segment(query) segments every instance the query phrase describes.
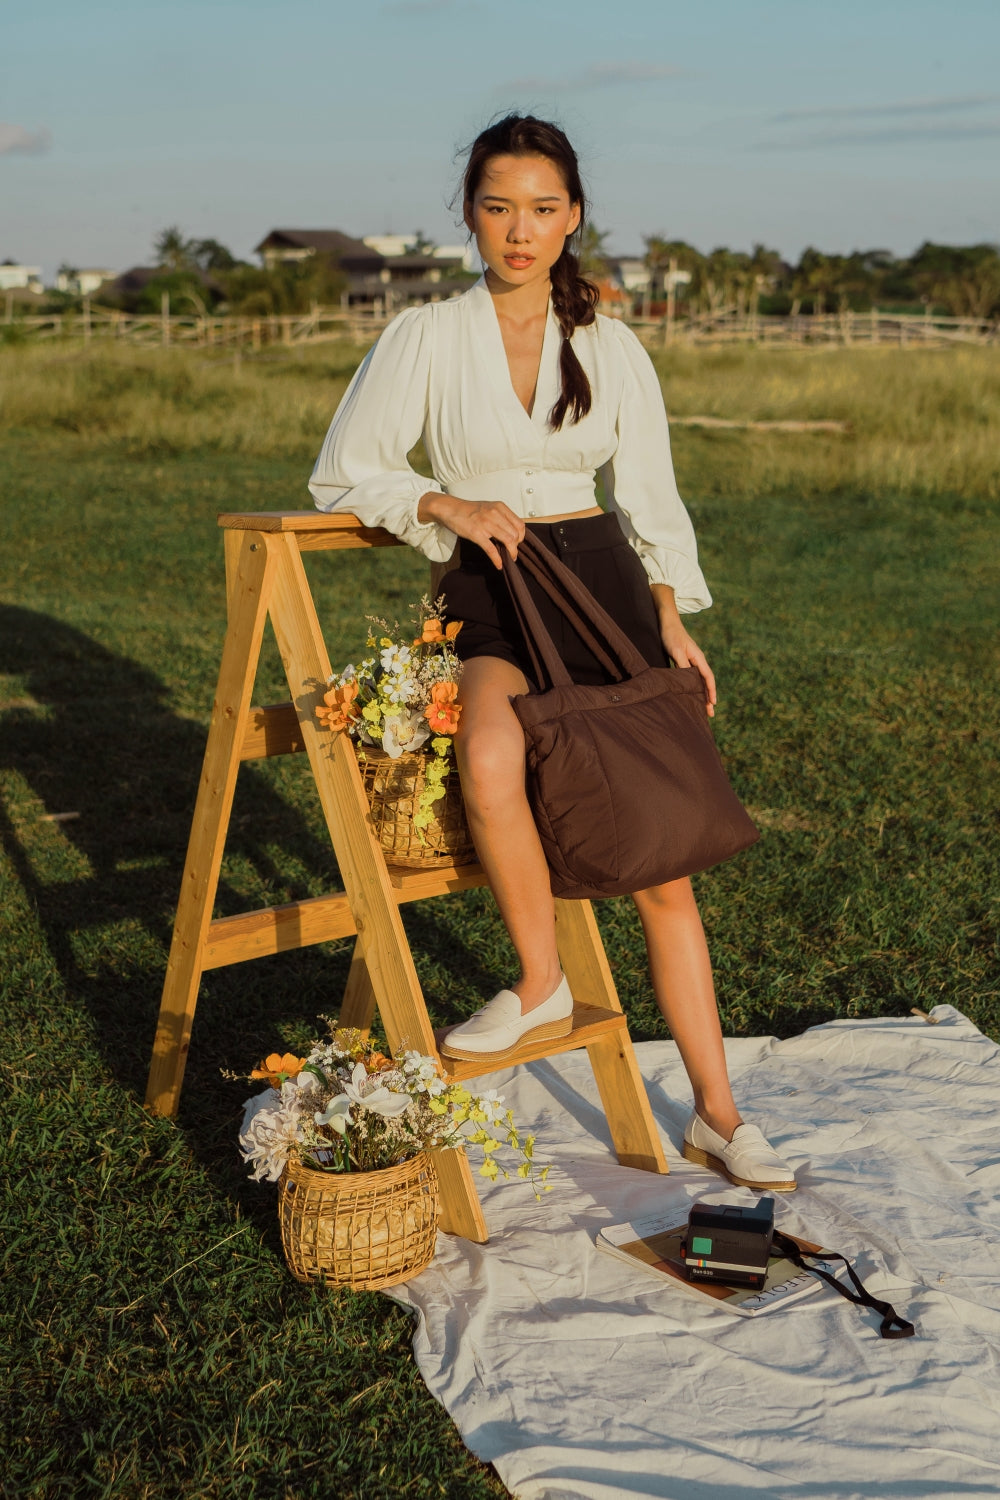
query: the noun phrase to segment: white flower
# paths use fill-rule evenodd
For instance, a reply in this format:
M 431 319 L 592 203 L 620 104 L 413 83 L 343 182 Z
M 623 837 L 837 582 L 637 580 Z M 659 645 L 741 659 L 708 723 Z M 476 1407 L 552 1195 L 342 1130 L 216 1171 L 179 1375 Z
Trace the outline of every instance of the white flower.
M 329 1125 L 334 1131 L 342 1135 L 346 1134 L 347 1127 L 355 1123 L 350 1113 L 351 1102 L 345 1095 L 341 1094 L 334 1097 L 328 1104 L 325 1110 L 314 1114 L 314 1121 L 317 1126 Z
M 430 734 L 430 727 L 422 715 L 415 713 L 401 713 L 386 716 L 382 738 L 382 747 L 391 758 L 397 759 L 406 751 L 414 751 L 422 746 Z
M 280 1093 L 272 1088 L 246 1101 L 244 1119 L 239 1138 L 242 1158 L 253 1167 L 254 1180 L 278 1181 L 292 1149 L 300 1144 L 300 1113 L 297 1088 L 287 1080 Z
M 409 666 L 412 659 L 412 653 L 410 648 L 405 646 L 391 646 L 381 651 L 380 658 L 382 667 L 385 672 L 391 674 L 402 674 Z
M 479 1096 L 479 1102 L 492 1121 L 505 1117 L 504 1100 L 503 1096 L 494 1090 L 489 1090 Z
M 426 1082 L 438 1077 L 437 1069 L 432 1059 L 425 1055 L 415 1051 L 409 1051 L 404 1054 L 403 1071 L 407 1074 L 416 1074 L 420 1080 Z
M 408 704 L 419 693 L 419 686 L 413 677 L 407 676 L 388 676 L 383 679 L 380 688 L 381 694 L 388 703 L 399 706 Z
M 381 1084 L 377 1083 L 365 1093 L 365 1085 L 374 1082 L 369 1077 L 363 1063 L 358 1062 L 352 1073 L 351 1081 L 344 1084 L 344 1092 L 350 1102 L 361 1108 L 369 1110 L 387 1119 L 398 1117 L 410 1106 L 410 1099 L 407 1094 L 393 1092 Z

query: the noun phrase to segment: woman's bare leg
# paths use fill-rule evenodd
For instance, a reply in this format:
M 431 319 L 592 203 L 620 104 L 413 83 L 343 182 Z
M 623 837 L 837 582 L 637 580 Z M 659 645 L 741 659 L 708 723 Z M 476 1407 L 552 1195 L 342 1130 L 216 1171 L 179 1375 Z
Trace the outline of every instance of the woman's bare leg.
M 521 965 L 521 977 L 510 987 L 520 996 L 523 1014 L 547 1000 L 559 984 L 561 971 L 555 939 L 554 908 L 547 865 L 525 792 L 524 734 L 508 699 L 527 690 L 525 678 L 516 667 L 498 658 L 480 657 L 465 663 L 460 685 L 461 721 L 455 744 L 467 816 L 477 851 Z
M 463 712 L 455 743 L 467 814 L 479 856 L 521 965 L 521 978 L 512 985 L 525 1013 L 549 998 L 559 981 L 560 967 L 555 940 L 554 911 L 548 869 L 524 790 L 524 737 L 508 699 L 528 688 L 521 671 L 498 658 L 481 657 L 464 664 L 460 695 Z M 678 880 L 634 895 L 643 925 L 656 998 L 690 1077 L 698 1112 L 706 1123 L 728 1139 L 741 1121 L 729 1085 L 708 949 L 689 880 Z
M 709 1126 L 729 1141 L 741 1120 L 731 1092 L 707 944 L 690 881 L 683 878 L 633 895 L 643 925 L 656 1000 L 678 1048 L 692 1086 L 696 1111 Z

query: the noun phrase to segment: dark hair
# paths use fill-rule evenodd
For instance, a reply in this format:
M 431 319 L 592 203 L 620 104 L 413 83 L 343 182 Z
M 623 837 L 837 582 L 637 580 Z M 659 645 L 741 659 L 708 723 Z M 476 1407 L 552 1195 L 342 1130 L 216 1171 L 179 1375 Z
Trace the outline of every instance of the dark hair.
M 568 236 L 560 257 L 551 268 L 551 302 L 564 337 L 560 353 L 561 391 L 548 418 L 552 430 L 559 430 L 569 412 L 574 423 L 588 414 L 592 405 L 591 385 L 570 343 L 576 327 L 593 324 L 599 296 L 598 288 L 580 274 L 578 257 L 570 246 L 582 232 L 588 206 L 580 175 L 577 156 L 564 132 L 556 125 L 531 116 L 511 113 L 482 130 L 469 149 L 463 180 L 463 206 L 469 211 L 488 161 L 499 155 L 546 157 L 558 168 L 572 203 L 580 205 L 580 223 L 573 235 Z

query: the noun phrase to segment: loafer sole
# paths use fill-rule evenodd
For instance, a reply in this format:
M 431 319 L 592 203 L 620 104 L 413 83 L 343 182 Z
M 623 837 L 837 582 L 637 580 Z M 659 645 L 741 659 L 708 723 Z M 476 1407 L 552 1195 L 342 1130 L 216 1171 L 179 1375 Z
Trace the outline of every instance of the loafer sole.
M 445 1039 L 438 1050 L 444 1055 L 457 1060 L 477 1061 L 484 1059 L 500 1061 L 514 1055 L 524 1047 L 538 1042 L 561 1038 L 570 1034 L 572 1027 L 572 1017 L 568 1016 L 524 1031 L 514 1043 L 499 1050 L 474 1050 L 471 1045 L 458 1042 L 453 1043 Z
M 735 1174 L 730 1170 L 722 1159 L 700 1148 L 695 1147 L 685 1140 L 683 1144 L 683 1154 L 686 1159 L 694 1163 L 708 1167 L 724 1176 L 735 1185 L 764 1190 L 790 1192 L 796 1190 L 797 1184 L 794 1179 L 771 1180 L 767 1181 L 745 1179 Z

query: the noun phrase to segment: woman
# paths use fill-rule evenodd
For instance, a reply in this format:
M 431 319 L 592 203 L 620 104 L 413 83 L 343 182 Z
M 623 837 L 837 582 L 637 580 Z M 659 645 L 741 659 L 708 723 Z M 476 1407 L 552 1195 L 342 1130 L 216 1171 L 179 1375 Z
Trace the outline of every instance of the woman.
M 523 734 L 509 700 L 529 690 L 531 668 L 502 577 L 501 546 L 514 558 L 527 526 L 578 574 L 653 665 L 695 666 L 704 680 L 706 711 L 713 715 L 717 695 L 712 671 L 681 617 L 712 603 L 698 564 L 693 530 L 674 483 L 665 413 L 656 373 L 636 337 L 622 323 L 595 315 L 596 289 L 580 277 L 571 245 L 583 225 L 586 203 L 575 154 L 561 129 L 532 117 L 509 116 L 484 130 L 470 149 L 463 184 L 464 219 L 484 261 L 484 277 L 461 298 L 409 309 L 392 321 L 358 371 L 333 420 L 309 485 L 319 509 L 354 511 L 366 524 L 385 527 L 438 563 L 452 563 L 441 582 L 449 617 L 464 621 L 455 646 L 464 664 L 456 752 L 471 832 L 521 966 L 517 980 L 449 1034 L 442 1049 L 451 1056 L 498 1062 L 533 1033 L 550 1036 L 568 1030 L 573 1001 L 557 955 L 549 874 L 525 794 Z M 647 942 L 654 992 L 693 1085 L 695 1109 L 684 1131 L 684 1153 L 742 1185 L 791 1191 L 795 1177 L 754 1126 L 743 1123 L 730 1091 L 707 946 L 689 880 L 683 879 L 634 894 Z M 603 671 L 544 598 L 535 595 L 576 682 L 605 681 Z M 416 475 L 405 457 L 421 435 L 437 478 Z M 596 471 L 602 475 L 607 512 L 595 504 Z

